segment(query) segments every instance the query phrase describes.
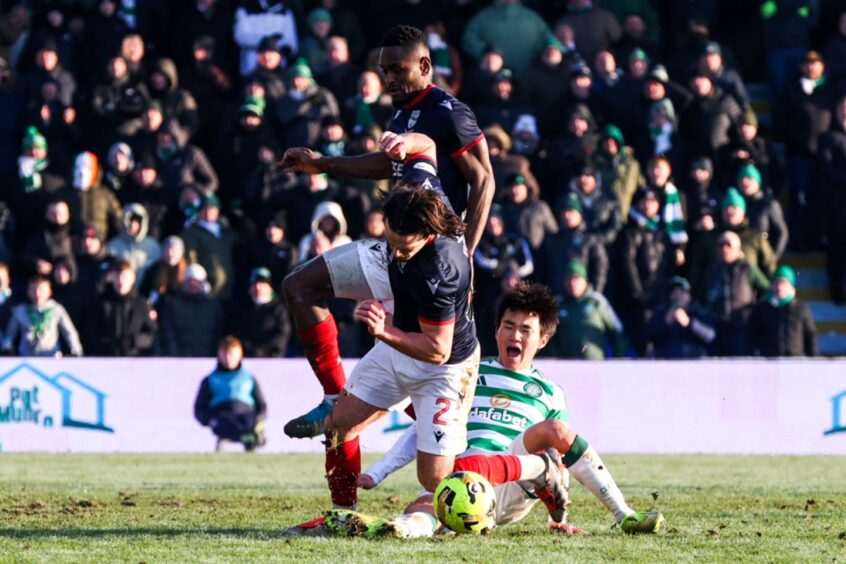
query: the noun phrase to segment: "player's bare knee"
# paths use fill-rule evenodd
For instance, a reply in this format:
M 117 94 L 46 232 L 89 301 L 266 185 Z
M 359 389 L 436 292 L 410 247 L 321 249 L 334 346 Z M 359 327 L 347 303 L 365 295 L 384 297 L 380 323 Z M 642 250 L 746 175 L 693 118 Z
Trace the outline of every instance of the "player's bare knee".
M 542 423 L 546 435 L 550 445 L 560 451 L 564 451 L 569 450 L 575 440 L 576 435 L 565 422 L 558 420 L 547 420 Z

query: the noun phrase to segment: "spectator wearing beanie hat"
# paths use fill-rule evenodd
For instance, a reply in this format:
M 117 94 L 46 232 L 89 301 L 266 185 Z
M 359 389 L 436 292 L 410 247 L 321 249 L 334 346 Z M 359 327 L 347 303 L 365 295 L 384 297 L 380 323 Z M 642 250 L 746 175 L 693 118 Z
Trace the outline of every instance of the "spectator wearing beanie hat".
M 763 234 L 773 249 L 776 259 L 780 259 L 787 246 L 789 237 L 787 224 L 780 203 L 772 197 L 771 191 L 763 186 L 761 173 L 755 165 L 749 163 L 740 168 L 737 175 L 737 187 L 746 200 L 747 214 L 750 226 Z
M 316 84 L 311 70 L 304 59 L 297 59 L 288 70 L 288 94 L 279 101 L 279 117 L 282 137 L 281 145 L 285 147 L 317 147 L 319 143 L 322 123 L 326 117 L 339 117 L 339 108 L 334 96 L 326 89 Z
M 571 260 L 566 264 L 566 276 L 561 286 L 562 294 L 560 298 L 559 325 L 552 342 L 552 354 L 563 358 L 600 360 L 606 357 L 606 350 L 612 351 L 612 356 L 620 357 L 625 355 L 625 338 L 623 334 L 623 326 L 607 299 L 590 285 L 587 278 L 587 270 L 582 262 Z
M 306 61 L 313 72 L 319 75 L 326 71 L 328 64 L 328 40 L 333 28 L 333 18 L 330 12 L 324 8 L 315 8 L 308 14 L 306 23 L 307 31 L 301 42 L 299 53 Z
M 621 218 L 627 218 L 632 199 L 638 188 L 645 183 L 639 163 L 635 158 L 631 147 L 626 146 L 622 131 L 612 123 L 605 126 L 601 132 L 599 145 L 592 158 L 592 165 L 606 193 L 614 195 L 619 205 Z
M 185 244 L 185 251 L 190 263 L 199 263 L 208 275 L 210 297 L 225 301 L 231 300 L 235 273 L 235 260 L 234 251 L 238 236 L 221 221 L 220 202 L 216 195 L 205 196 L 201 201 L 196 220 L 179 235 Z
M 557 111 L 561 110 L 555 104 L 566 96 L 569 86 L 568 76 L 570 68 L 574 61 L 571 54 L 565 54 L 564 45 L 553 35 L 549 35 L 546 40 L 545 45 L 538 58 L 519 81 L 518 88 L 518 95 L 534 109 L 534 113 L 538 116 L 542 124 L 551 124 Z
M 213 356 L 216 344 L 224 328 L 224 312 L 221 304 L 209 296 L 211 287 L 207 279 L 206 270 L 199 264 L 194 263 L 186 268 L 184 281 L 177 292 L 169 293 L 162 297 L 159 308 L 160 338 L 159 349 L 162 355 L 186 357 Z
M 816 327 L 809 308 L 806 303 L 796 297 L 796 274 L 790 266 L 782 265 L 776 271 L 772 279 L 772 287 L 765 300 L 755 306 L 749 324 L 749 350 L 752 355 L 767 357 L 811 357 L 819 355 L 816 336 Z
M 269 101 L 270 108 L 266 108 L 269 121 L 274 127 L 278 126 L 277 104 L 285 97 L 288 89 L 284 74 L 283 62 L 284 56 L 279 46 L 279 37 L 275 35 L 263 37 L 258 46 L 257 65 L 254 71 L 243 79 L 243 84 L 260 84 L 263 88 L 263 97 Z

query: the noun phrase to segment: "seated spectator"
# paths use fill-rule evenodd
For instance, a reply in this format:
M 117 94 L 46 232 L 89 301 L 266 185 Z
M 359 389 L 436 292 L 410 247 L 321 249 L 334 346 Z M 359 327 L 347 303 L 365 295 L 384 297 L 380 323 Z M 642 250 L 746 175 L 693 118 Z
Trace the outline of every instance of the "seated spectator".
M 189 187 L 195 191 L 207 195 L 215 193 L 219 186 L 219 179 L 205 152 L 197 146 L 189 143 L 189 135 L 179 122 L 173 120 L 163 123 L 156 136 L 155 152 L 157 159 L 157 170 L 168 196 L 168 209 L 176 209 L 183 189 Z
M 158 308 L 160 298 L 168 294 L 177 292 L 182 285 L 188 265 L 185 253 L 184 241 L 176 236 L 172 236 L 165 239 L 162 244 L 162 252 L 160 260 L 150 267 L 146 272 L 140 287 L 140 294 L 149 299 L 152 305 Z
M 647 169 L 653 159 L 664 157 L 673 166 L 677 167 L 685 161 L 686 151 L 686 145 L 684 139 L 678 134 L 678 123 L 675 109 L 672 103 L 667 97 L 651 104 L 646 113 L 645 127 L 637 134 L 635 152 L 642 166 Z
M 121 234 L 109 241 L 106 245 L 106 252 L 111 256 L 129 263 L 139 286 L 148 268 L 158 261 L 161 255 L 161 250 L 158 241 L 147 235 L 149 222 L 146 210 L 141 204 L 136 203 L 125 206 L 123 212 L 123 229 Z
M 235 274 L 234 259 L 234 251 L 238 236 L 221 221 L 219 200 L 213 195 L 202 200 L 196 219 L 180 236 L 185 245 L 185 253 L 191 263 L 199 263 L 208 274 L 208 281 L 210 285 L 209 297 L 225 301 L 231 298 Z
M 598 176 L 598 180 L 607 194 L 615 196 L 618 204 L 620 217 L 624 219 L 628 217 L 631 201 L 635 193 L 645 182 L 638 162 L 634 156 L 631 147 L 626 146 L 622 131 L 616 126 L 609 124 L 602 130 L 598 147 L 592 158 L 592 166 Z
M 776 357 L 811 357 L 819 355 L 817 344 L 815 324 L 808 305 L 796 296 L 796 274 L 791 267 L 784 265 L 778 268 L 772 279 L 772 287 L 765 300 L 755 306 L 749 322 L 749 352 L 755 356 Z
M 32 100 L 38 98 L 44 81 L 53 80 L 58 84 L 58 98 L 64 106 L 72 106 L 77 87 L 76 81 L 71 73 L 62 66 L 59 56 L 58 47 L 55 41 L 51 39 L 47 39 L 36 53 L 35 60 L 36 68 L 23 77 L 22 85 L 27 100 Z
M 250 277 L 249 301 L 240 303 L 233 310 L 231 325 L 231 333 L 242 340 L 245 357 L 281 358 L 285 356 L 292 330 L 290 318 L 285 304 L 275 292 L 271 273 L 268 268 L 260 267 L 252 270 Z
M 193 95 L 196 101 L 199 127 L 193 138 L 195 143 L 207 151 L 213 150 L 219 134 L 219 117 L 224 114 L 229 95 L 233 87 L 232 80 L 224 63 L 218 64 L 215 57 L 217 47 L 213 38 L 208 35 L 194 36 L 190 64 L 186 69 L 183 82 L 184 88 Z M 221 50 L 225 50 L 225 45 L 221 45 Z
M 97 148 L 104 151 L 112 140 L 133 135 L 141 126 L 142 116 L 151 96 L 143 83 L 134 83 L 131 79 L 126 60 L 119 56 L 114 56 L 109 61 L 105 80 L 95 86 L 91 101 L 92 119 L 92 139 L 98 143 Z
M 27 302 L 14 306 L 4 337 L 2 348 L 7 352 L 14 350 L 21 356 L 62 357 L 62 347 L 59 339 L 60 335 L 72 356 L 81 356 L 83 351 L 76 328 L 63 306 L 52 299 L 52 289 L 50 280 L 42 275 L 38 275 L 30 280 L 27 287 Z
M 588 232 L 597 236 L 608 246 L 616 240 L 617 236 L 623 225 L 618 202 L 614 195 L 606 192 L 604 187 L 599 184 L 599 179 L 593 168 L 589 166 L 585 166 L 571 179 L 569 187 L 571 192 L 577 196 L 582 204 L 584 219 Z
M 251 452 L 257 447 L 263 446 L 266 442 L 264 433 L 266 413 L 266 403 L 260 387 L 254 376 L 242 366 L 243 352 L 241 343 L 236 337 L 228 336 L 220 341 L 217 351 L 218 364 L 215 370 L 203 379 L 197 394 L 194 405 L 195 417 L 201 425 L 209 427 L 218 439 L 216 450 L 221 451 L 226 442 L 237 442 L 243 444 L 246 451 Z
M 667 293 L 666 284 L 675 271 L 674 249 L 669 235 L 664 228 L 659 214 L 660 204 L 659 197 L 653 189 L 646 187 L 637 193 L 627 224 L 620 234 L 618 247 L 620 266 L 618 274 L 619 309 L 625 328 L 639 357 L 644 355 L 646 348 L 646 341 L 644 337 L 644 325 Z
M 158 146 L 158 135 L 164 123 L 164 119 L 161 104 L 156 100 L 150 100 L 146 105 L 142 114 L 140 127 L 127 141 L 131 148 L 136 158 L 143 154 L 156 153 Z
M 278 103 L 281 139 L 280 144 L 284 147 L 295 147 L 300 146 L 316 148 L 319 144 L 320 130 L 324 119 L 328 117 L 339 117 L 338 104 L 331 92 L 315 83 L 311 69 L 303 59 L 298 59 L 288 70 L 288 93 Z
M 623 334 L 623 326 L 605 296 L 592 288 L 587 279 L 587 270 L 583 264 L 573 259 L 566 266 L 566 277 L 562 286 L 564 293 L 560 300 L 559 324 L 551 346 L 557 356 L 564 358 L 600 360 L 606 357 L 606 350 L 610 350 L 613 356 L 622 357 L 625 353 L 625 338 Z
M 224 313 L 221 304 L 209 296 L 211 287 L 207 280 L 206 270 L 200 265 L 195 263 L 188 266 L 185 270 L 183 282 L 176 292 L 164 294 L 158 309 L 160 352 L 163 356 L 192 357 L 207 357 L 214 355 L 215 345 L 224 328 Z
M 677 250 L 683 249 L 688 241 L 682 196 L 672 179 L 672 167 L 669 159 L 663 156 L 659 156 L 650 160 L 646 168 L 647 174 L 647 187 L 655 193 L 660 203 L 659 214 L 662 227 L 667 233 L 671 242 Z M 682 260 L 677 255 L 676 260 L 677 264 L 681 264 Z
M 51 158 L 60 170 L 67 170 L 71 166 L 73 157 L 81 140 L 82 135 L 77 118 L 77 112 L 75 107 L 63 103 L 59 97 L 59 86 L 55 79 L 50 78 L 43 82 L 39 94 L 34 98 L 29 100 L 29 106 L 23 117 L 24 122 L 39 129 L 45 136 L 50 147 Z
M 755 165 L 750 163 L 744 166 L 738 171 L 737 184 L 740 192 L 745 197 L 749 226 L 761 232 L 774 251 L 776 260 L 780 259 L 786 249 L 789 237 L 788 230 L 781 204 L 773 198 L 770 190 L 764 190 L 762 183 L 762 175 Z
M 707 315 L 692 302 L 691 286 L 685 278 L 675 276 L 669 282 L 669 300 L 656 308 L 655 312 L 645 327 L 645 337 L 652 347 L 651 356 L 660 359 L 692 359 L 706 356 L 708 347 L 715 340 L 716 332 Z
M 713 82 L 708 73 L 698 71 L 689 83 L 694 97 L 692 103 L 683 113 L 681 131 L 690 152 L 710 157 L 715 163 L 716 168 L 720 167 L 719 157 L 723 148 L 729 145 L 731 135 L 740 127 L 743 117 L 743 110 L 734 97 L 728 94 Z
M 699 72 L 703 73 L 711 79 L 713 83 L 734 99 L 744 113 L 751 112 L 750 99 L 743 81 L 740 75 L 735 69 L 727 68 L 724 64 L 722 49 L 719 43 L 715 41 L 708 41 L 704 47 L 698 63 Z
M 350 238 L 347 234 L 347 222 L 342 208 L 337 202 L 325 201 L 317 205 L 312 215 L 311 232 L 303 237 L 299 243 L 299 258 L 302 263 L 322 254 L 329 249 L 351 242 Z
M 716 261 L 709 266 L 700 291 L 700 300 L 707 314 L 715 321 L 717 333 L 714 349 L 716 356 L 743 356 L 749 353 L 747 345 L 748 321 L 753 307 L 759 296 L 763 296 L 770 286 L 766 276 L 756 267 L 743 258 L 743 252 L 740 235 L 732 231 L 726 231 L 721 233 L 716 242 L 718 253 Z
M 58 197 L 67 197 L 65 172 L 61 170 L 50 160 L 46 138 L 34 127 L 29 127 L 25 130 L 21 146 L 21 152 L 17 159 L 18 184 L 9 203 L 17 221 L 18 232 L 17 237 L 19 241 L 24 240 L 38 228 L 49 203 Z
M 714 220 L 714 216 L 719 207 L 719 196 L 712 163 L 708 157 L 699 157 L 692 160 L 690 165 L 689 174 L 685 181 L 683 191 L 688 217 L 688 223 L 691 227 L 691 240 L 695 239 L 700 232 L 707 230 L 701 224 L 705 216 L 709 216 L 712 226 Z
M 522 280 L 534 272 L 534 262 L 528 242 L 517 233 L 506 231 L 506 225 L 499 204 L 494 204 L 490 212 L 487 225 L 473 256 L 478 294 L 473 304 L 476 319 L 480 327 L 488 327 L 494 324 L 496 307 L 496 303 L 500 296 L 504 279 L 510 274 Z M 479 335 L 483 354 L 491 354 L 496 348 L 494 334 L 489 331 Z
M 550 201 L 557 201 L 560 196 L 567 191 L 567 184 L 574 174 L 589 162 L 590 156 L 595 152 L 598 141 L 598 136 L 595 131 L 595 123 L 593 115 L 585 105 L 580 104 L 573 107 L 567 115 L 567 129 L 563 136 L 558 136 L 550 139 L 545 166 L 545 180 L 541 182 L 542 188 L 546 190 L 545 198 Z
M 82 231 L 77 249 L 76 262 L 77 271 L 75 292 L 71 292 L 71 300 L 62 302 L 70 315 L 76 327 L 85 327 L 87 323 L 87 316 L 92 310 L 102 289 L 104 276 L 109 266 L 109 257 L 106 253 L 104 245 L 94 227 L 86 226 Z
M 539 249 L 547 235 L 558 233 L 558 226 L 554 216 L 547 203 L 540 199 L 538 192 L 532 191 L 532 185 L 521 175 L 515 175 L 508 178 L 505 185 L 506 191 L 501 204 L 501 211 L 506 233 L 520 236 L 528 242 L 533 250 Z
M 133 170 L 128 182 L 119 195 L 125 205 L 136 203 L 142 205 L 146 212 L 148 220 L 148 235 L 154 239 L 159 240 L 171 230 L 167 223 L 168 215 L 172 216 L 180 213 L 178 209 L 172 211 L 168 209 L 168 195 L 158 173 L 156 159 L 152 153 L 148 152 L 140 157 Z M 181 228 L 184 217 L 180 217 L 179 228 Z
M 733 136 L 732 143 L 725 148 L 728 155 L 720 160 L 725 164 L 724 169 L 725 178 L 723 184 L 729 184 L 733 181 L 737 171 L 743 166 L 750 163 L 755 165 L 762 174 L 762 186 L 771 186 L 773 179 L 770 169 L 770 155 L 772 151 L 766 139 L 759 135 L 758 120 L 754 112 L 747 112 L 744 116 L 738 135 Z
M 106 285 L 87 320 L 84 337 L 87 355 L 112 357 L 117 356 L 140 356 L 148 353 L 153 346 L 156 329 L 148 300 L 135 292 L 136 276 L 131 264 L 124 260 L 118 260 L 111 267 L 106 275 Z
M 542 249 L 543 260 L 538 266 L 543 268 L 539 276 L 550 288 L 560 288 L 564 282 L 568 261 L 577 260 L 587 267 L 589 282 L 593 288 L 602 293 L 607 283 L 609 266 L 609 259 L 601 239 L 589 233 L 584 222 L 582 204 L 578 197 L 569 192 L 556 206 L 559 228 L 558 233 L 547 236 Z
M 147 51 L 144 40 L 140 34 L 136 32 L 131 32 L 123 36 L 120 47 L 120 56 L 126 61 L 132 82 L 136 84 L 141 84 L 145 82 L 148 76 L 148 70 L 145 58 Z M 115 19 L 121 19 L 118 14 Z
M 283 62 L 283 55 L 279 45 L 279 37 L 274 35 L 263 38 L 258 45 L 255 71 L 243 79 L 243 84 L 260 84 L 263 88 L 263 96 L 269 103 L 267 119 L 271 127 L 279 128 L 278 115 L 278 105 L 287 93 L 287 86 L 284 75 Z

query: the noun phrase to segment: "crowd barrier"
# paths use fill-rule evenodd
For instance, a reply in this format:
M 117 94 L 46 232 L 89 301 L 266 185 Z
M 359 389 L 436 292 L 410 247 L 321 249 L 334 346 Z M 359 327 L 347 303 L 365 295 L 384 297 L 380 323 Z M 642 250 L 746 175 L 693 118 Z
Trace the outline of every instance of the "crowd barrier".
M 537 363 L 546 375 L 566 390 L 572 427 L 604 453 L 846 454 L 846 362 L 820 360 L 782 361 L 750 360 L 679 362 L 623 361 L 584 362 L 546 360 Z M 1 358 L 0 363 L 0 451 L 9 452 L 212 452 L 215 442 L 209 430 L 200 426 L 193 418 L 193 403 L 200 381 L 216 365 L 212 359 L 37 359 Z M 320 440 L 292 440 L 282 434 L 285 421 L 314 407 L 322 394 L 305 359 L 249 360 L 244 363 L 260 382 L 268 404 L 267 444 L 263 452 L 319 452 L 324 449 Z M 384 452 L 411 421 L 403 414 L 393 413 L 364 433 L 361 444 L 364 451 Z M 344 361 L 348 374 L 356 360 Z

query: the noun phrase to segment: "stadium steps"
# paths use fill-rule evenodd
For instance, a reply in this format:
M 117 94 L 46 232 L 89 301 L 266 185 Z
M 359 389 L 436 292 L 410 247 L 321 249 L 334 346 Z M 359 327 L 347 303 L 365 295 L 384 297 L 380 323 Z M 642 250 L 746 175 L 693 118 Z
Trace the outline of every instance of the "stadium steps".
M 808 304 L 816 324 L 818 336 L 818 343 L 821 354 L 828 356 L 846 356 L 846 305 L 838 306 L 832 302 L 828 286 L 828 280 L 825 267 L 825 255 L 821 253 L 788 253 L 783 258 L 782 263 L 790 265 L 796 270 L 797 278 L 797 296 Z

